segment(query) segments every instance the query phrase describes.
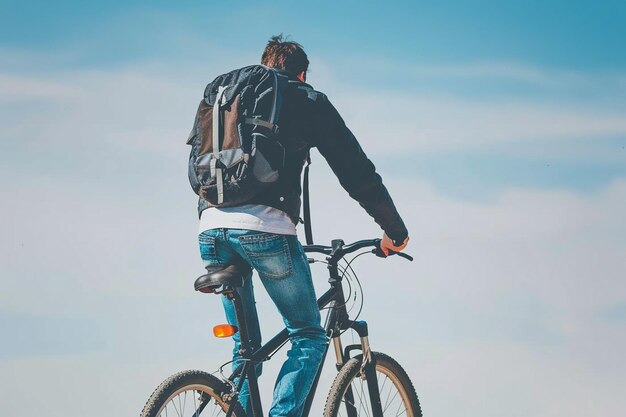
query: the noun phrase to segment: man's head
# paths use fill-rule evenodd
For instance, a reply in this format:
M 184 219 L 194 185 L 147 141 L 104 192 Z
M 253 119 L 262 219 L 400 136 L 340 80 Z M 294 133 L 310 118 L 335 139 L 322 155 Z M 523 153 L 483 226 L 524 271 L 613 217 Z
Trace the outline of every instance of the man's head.
M 307 56 L 300 44 L 293 42 L 284 40 L 282 35 L 273 36 L 269 41 L 263 53 L 261 63 L 266 66 L 287 71 L 297 76 L 301 81 L 305 81 L 309 63 Z

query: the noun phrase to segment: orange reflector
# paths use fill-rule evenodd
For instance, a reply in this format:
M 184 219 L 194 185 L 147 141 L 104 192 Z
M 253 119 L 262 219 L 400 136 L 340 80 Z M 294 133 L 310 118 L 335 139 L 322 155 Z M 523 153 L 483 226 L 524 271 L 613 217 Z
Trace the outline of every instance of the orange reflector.
M 238 329 L 237 327 L 229 324 L 219 324 L 221 325 L 214 326 L 213 331 L 214 336 L 220 338 L 225 337 L 229 337 L 237 333 Z

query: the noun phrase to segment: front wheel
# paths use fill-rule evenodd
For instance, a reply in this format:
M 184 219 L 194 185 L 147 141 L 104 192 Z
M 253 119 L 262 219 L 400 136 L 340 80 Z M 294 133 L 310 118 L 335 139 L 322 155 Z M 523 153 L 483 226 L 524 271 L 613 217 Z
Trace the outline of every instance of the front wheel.
M 408 376 L 402 367 L 392 358 L 382 353 L 374 352 L 372 354 L 376 362 L 376 373 L 382 410 L 384 417 L 422 417 L 419 401 L 414 388 Z M 327 399 L 324 411 L 324 417 L 372 417 L 372 409 L 367 384 L 364 373 L 361 373 L 362 361 L 362 355 L 358 355 L 347 362 L 340 370 L 333 383 Z
M 201 371 L 190 370 L 180 372 L 169 377 L 158 386 L 148 400 L 141 413 L 140 417 L 176 417 L 191 416 L 196 417 L 203 416 L 214 417 L 225 414 L 230 404 L 227 400 L 227 395 L 230 390 L 229 386 L 214 376 Z M 239 403 L 236 402 L 233 417 L 246 417 Z

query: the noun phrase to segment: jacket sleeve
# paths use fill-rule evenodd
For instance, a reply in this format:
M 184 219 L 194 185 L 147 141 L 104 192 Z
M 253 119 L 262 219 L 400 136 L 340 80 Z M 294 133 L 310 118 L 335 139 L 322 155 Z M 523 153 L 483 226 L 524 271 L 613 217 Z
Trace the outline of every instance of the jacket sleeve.
M 315 131 L 312 143 L 326 159 L 342 186 L 352 198 L 356 200 L 395 243 L 400 244 L 408 236 L 408 232 L 380 176 L 376 171 L 373 163 L 369 160 L 355 137 L 348 128 L 336 109 L 324 95 L 320 94 L 315 101 L 315 119 L 313 124 Z

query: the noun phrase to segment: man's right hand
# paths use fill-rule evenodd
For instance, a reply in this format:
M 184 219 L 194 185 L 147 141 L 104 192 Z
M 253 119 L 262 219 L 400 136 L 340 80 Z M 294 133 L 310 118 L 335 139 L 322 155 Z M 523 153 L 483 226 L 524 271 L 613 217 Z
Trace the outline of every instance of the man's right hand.
M 384 256 L 389 256 L 389 251 L 400 252 L 407 246 L 409 239 L 408 235 L 400 246 L 395 246 L 393 240 L 384 233 L 380 245 L 381 251 L 386 255 Z

